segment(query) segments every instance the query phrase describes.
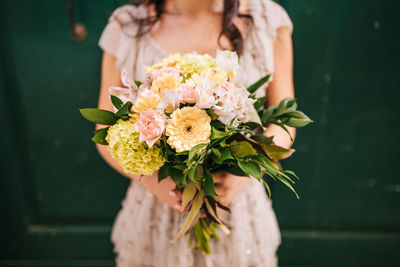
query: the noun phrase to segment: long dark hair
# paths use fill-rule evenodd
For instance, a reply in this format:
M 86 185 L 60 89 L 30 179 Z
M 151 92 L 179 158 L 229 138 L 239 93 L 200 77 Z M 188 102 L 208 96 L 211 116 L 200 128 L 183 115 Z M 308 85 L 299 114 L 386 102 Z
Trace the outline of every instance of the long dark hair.
M 226 49 L 221 44 L 221 40 L 222 36 L 226 36 L 230 42 L 232 46 L 234 51 L 241 55 L 243 51 L 243 37 L 241 33 L 237 27 L 234 23 L 235 17 L 239 17 L 249 19 L 252 23 L 252 16 L 247 14 L 242 14 L 238 12 L 239 6 L 240 5 L 239 0 L 224 0 L 222 22 L 222 29 L 219 35 L 218 40 L 218 45 L 222 48 Z M 165 0 L 140 0 L 132 2 L 136 5 L 142 4 L 147 5 L 154 5 L 155 11 L 155 15 L 144 18 L 134 18 L 136 23 L 139 24 L 139 30 L 137 36 L 139 37 L 149 32 L 154 24 L 159 21 L 162 15 L 166 12 L 164 8 L 165 4 Z

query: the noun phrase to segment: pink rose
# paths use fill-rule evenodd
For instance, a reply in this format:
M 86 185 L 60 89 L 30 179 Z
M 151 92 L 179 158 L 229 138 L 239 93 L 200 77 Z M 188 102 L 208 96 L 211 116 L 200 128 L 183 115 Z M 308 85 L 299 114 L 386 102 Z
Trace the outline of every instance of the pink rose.
M 151 76 L 152 80 L 156 80 L 158 77 L 167 76 L 174 76 L 178 77 L 180 75 L 180 71 L 177 68 L 173 67 L 164 67 L 160 69 L 156 69 L 152 71 Z
M 149 147 L 152 147 L 155 142 L 160 138 L 165 128 L 165 121 L 162 115 L 157 111 L 151 108 L 140 113 L 140 117 L 135 124 L 135 128 L 139 133 L 139 142 L 145 141 Z
M 199 94 L 195 88 L 184 84 L 178 88 L 179 95 L 181 99 L 181 102 L 186 103 L 194 104 L 195 103 L 199 100 Z

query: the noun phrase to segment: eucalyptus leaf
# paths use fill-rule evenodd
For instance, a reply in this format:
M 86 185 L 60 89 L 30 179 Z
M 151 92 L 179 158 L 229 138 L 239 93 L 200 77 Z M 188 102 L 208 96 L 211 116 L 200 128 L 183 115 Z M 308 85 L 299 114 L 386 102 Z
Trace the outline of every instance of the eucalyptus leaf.
M 117 122 L 117 118 L 113 112 L 106 110 L 99 109 L 95 108 L 83 108 L 85 109 L 80 109 L 80 112 L 84 118 L 91 122 L 96 124 L 107 125 L 112 125 L 116 123 Z
M 108 143 L 105 138 L 106 138 L 108 131 L 109 127 L 107 127 L 95 131 L 94 135 L 91 140 L 97 144 L 106 145 L 108 145 Z

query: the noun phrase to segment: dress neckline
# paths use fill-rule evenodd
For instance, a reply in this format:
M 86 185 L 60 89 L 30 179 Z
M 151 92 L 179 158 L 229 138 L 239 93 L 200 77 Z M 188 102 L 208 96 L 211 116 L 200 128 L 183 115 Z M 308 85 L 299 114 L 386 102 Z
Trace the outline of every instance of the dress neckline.
M 146 33 L 144 37 L 146 37 L 148 41 L 154 50 L 159 54 L 161 58 L 164 58 L 170 55 L 157 41 L 152 35 L 150 31 L 147 33 Z M 246 26 L 247 28 L 246 32 L 243 33 L 243 42 L 246 43 L 246 41 L 248 38 L 249 31 L 251 31 L 252 30 L 248 28 L 252 26 L 249 22 Z M 140 7 L 142 7 L 147 18 L 148 15 L 149 16 L 148 8 L 145 6 L 141 5 Z M 220 50 L 221 50 L 218 46 L 215 50 L 215 57 L 219 49 Z M 204 53 L 198 53 L 201 55 Z M 193 50 L 192 54 L 194 52 Z M 243 53 L 245 52 L 244 50 Z

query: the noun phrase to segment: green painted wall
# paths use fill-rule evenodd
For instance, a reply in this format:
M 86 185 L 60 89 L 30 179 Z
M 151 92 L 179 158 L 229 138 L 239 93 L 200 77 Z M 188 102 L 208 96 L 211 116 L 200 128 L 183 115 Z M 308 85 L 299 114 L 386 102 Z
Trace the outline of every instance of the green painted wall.
M 297 151 L 292 158 L 283 162 L 285 167 L 295 170 L 302 180 L 296 185 L 302 200 L 298 200 L 281 185 L 273 186 L 273 201 L 282 231 L 283 241 L 279 254 L 281 266 L 394 266 L 400 246 L 400 183 L 397 168 L 400 164 L 398 135 L 400 116 L 398 109 L 400 74 L 399 59 L 398 12 L 400 5 L 399 1 L 357 0 L 347 1 L 288 0 L 279 2 L 286 8 L 294 23 L 295 80 L 296 92 L 300 106 L 317 123 L 299 131 L 295 146 Z M 81 44 L 70 39 L 65 1 L 33 0 L 10 1 L 0 1 L 0 126 L 0 201 L 1 205 L 0 236 L 0 266 L 113 266 L 113 254 L 109 238 L 112 221 L 118 210 L 128 181 L 117 174 L 101 160 L 89 138 L 93 129 L 91 125 L 82 119 L 77 111 L 79 107 L 95 106 L 98 94 L 101 52 L 96 43 L 109 15 L 119 1 L 105 0 L 99 1 L 75 0 L 76 18 L 87 27 L 89 37 Z

